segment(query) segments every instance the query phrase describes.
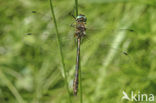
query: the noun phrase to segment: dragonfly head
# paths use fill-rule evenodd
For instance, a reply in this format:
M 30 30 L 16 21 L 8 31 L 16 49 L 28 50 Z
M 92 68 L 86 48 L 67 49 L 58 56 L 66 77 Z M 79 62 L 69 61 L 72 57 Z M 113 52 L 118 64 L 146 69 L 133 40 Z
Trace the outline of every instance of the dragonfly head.
M 86 16 L 81 14 L 76 17 L 76 21 L 81 22 L 86 22 L 87 20 Z

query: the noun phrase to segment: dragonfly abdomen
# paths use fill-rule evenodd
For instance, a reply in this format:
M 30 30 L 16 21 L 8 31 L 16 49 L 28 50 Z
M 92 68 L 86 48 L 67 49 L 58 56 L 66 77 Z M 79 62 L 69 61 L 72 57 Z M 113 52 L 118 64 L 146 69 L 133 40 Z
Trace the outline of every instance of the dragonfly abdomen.
M 73 92 L 76 97 L 78 90 L 78 74 L 76 73 L 73 84 Z

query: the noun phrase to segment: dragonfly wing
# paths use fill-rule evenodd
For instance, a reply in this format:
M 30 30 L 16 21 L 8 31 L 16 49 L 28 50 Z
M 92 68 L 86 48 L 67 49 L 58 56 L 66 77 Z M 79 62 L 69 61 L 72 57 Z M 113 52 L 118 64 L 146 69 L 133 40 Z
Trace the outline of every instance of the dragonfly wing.
M 100 35 L 101 36 L 96 36 L 95 34 L 95 36 L 87 38 L 83 38 L 86 40 L 82 40 L 82 47 L 81 45 L 82 49 L 81 48 L 82 52 L 86 52 L 87 53 L 88 51 L 92 52 L 91 51 L 99 52 L 103 53 L 103 55 L 107 54 L 110 50 L 112 51 L 116 51 L 118 53 L 119 57 L 123 57 L 128 58 L 128 61 L 130 61 L 133 59 L 130 59 L 130 54 L 128 53 L 128 49 L 130 45 L 131 41 L 129 39 L 122 42 L 120 46 L 118 47 L 113 46 L 116 44 L 119 44 L 120 40 L 119 42 L 114 42 L 113 44 L 113 41 L 109 39 L 107 40 L 106 41 L 104 37 Z M 87 55 L 90 55 L 88 54 L 90 53 L 86 54 Z

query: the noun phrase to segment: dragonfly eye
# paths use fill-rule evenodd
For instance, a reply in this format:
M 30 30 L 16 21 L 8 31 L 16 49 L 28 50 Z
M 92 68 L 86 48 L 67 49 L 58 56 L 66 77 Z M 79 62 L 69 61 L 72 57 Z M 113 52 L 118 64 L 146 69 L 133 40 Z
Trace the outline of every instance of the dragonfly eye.
M 86 22 L 87 21 L 87 17 L 86 19 L 85 15 L 80 14 L 80 15 L 76 17 L 76 21 L 81 22 Z
M 82 18 L 85 20 L 82 21 L 86 22 L 87 20 L 87 18 L 86 17 Z

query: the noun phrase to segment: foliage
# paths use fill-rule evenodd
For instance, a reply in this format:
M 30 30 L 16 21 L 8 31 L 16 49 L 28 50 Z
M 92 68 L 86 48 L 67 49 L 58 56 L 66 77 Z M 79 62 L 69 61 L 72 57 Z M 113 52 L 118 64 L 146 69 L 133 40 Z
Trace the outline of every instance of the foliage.
M 155 0 L 83 0 L 85 1 L 79 0 L 79 13 L 87 15 L 87 37 L 82 40 L 81 51 L 81 64 L 83 99 L 84 103 L 132 103 L 129 101 L 121 101 L 123 90 L 130 95 L 131 91 L 151 94 L 151 93 L 156 95 L 156 52 L 156 28 L 155 20 L 156 22 L 156 4 Z M 49 3 L 49 1 L 41 0 L 36 1 L 30 0 L 19 0 L 15 1 L 11 0 L 6 1 L 4 0 L 0 2 L 0 103 L 68 103 L 68 97 L 64 81 L 62 77 L 62 65 L 60 59 L 59 48 L 58 48 L 54 25 L 51 19 L 51 13 Z M 74 18 L 68 14 L 73 13 L 75 2 L 70 0 L 53 0 L 53 4 L 58 25 L 59 32 L 61 36 L 63 54 L 67 71 L 68 82 L 72 98 L 72 102 L 79 103 L 79 95 L 76 97 L 72 95 L 72 81 L 74 77 L 74 73 L 76 60 L 76 45 L 74 37 L 74 28 L 69 26 L 74 22 Z M 121 51 L 126 51 L 129 55 L 124 55 Z M 127 29 L 129 30 L 122 30 Z

